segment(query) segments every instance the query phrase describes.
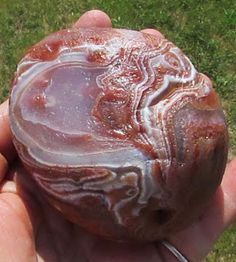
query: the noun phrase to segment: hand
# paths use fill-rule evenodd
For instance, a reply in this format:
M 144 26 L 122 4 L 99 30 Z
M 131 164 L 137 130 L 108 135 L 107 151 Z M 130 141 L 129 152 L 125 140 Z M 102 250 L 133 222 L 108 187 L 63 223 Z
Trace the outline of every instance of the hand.
M 73 261 L 118 262 L 134 261 L 138 262 L 153 261 L 176 261 L 172 254 L 160 243 L 144 244 L 139 244 L 116 243 L 103 240 L 86 232 L 79 227 L 65 220 L 59 212 L 47 204 L 41 196 L 37 195 L 33 182 L 23 174 L 25 172 L 19 163 L 11 140 L 11 136 L 8 119 L 8 103 L 7 101 L 0 106 L 0 157 L 0 226 L 1 230 L 0 239 L 0 261 L 13 261 L 21 262 L 42 261 L 49 262 L 64 261 L 68 262 Z M 204 215 L 190 227 L 172 237 L 168 241 L 178 248 L 190 261 L 200 261 L 206 256 L 221 233 L 231 224 L 236 220 L 236 176 L 236 157 L 228 166 L 221 186 L 217 192 L 208 209 Z M 94 11 L 86 12 L 75 24 L 74 27 L 111 27 L 111 20 L 107 15 L 100 11 Z M 151 29 L 146 29 L 142 31 L 162 37 L 164 37 L 158 31 Z

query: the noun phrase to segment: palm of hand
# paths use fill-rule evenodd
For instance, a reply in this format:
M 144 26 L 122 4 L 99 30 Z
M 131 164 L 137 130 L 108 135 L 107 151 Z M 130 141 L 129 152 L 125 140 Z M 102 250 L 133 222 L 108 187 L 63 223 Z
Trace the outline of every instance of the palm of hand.
M 34 184 L 30 179 L 26 181 L 23 174 L 24 170 L 18 166 L 10 171 L 10 176 L 13 176 L 14 183 L 9 181 L 4 183 L 0 197 L 0 213 L 1 211 L 0 221 L 2 232 L 2 237 L 0 237 L 1 249 L 0 261 L 51 261 L 87 261 L 81 253 L 80 251 L 79 244 L 80 236 L 79 229 L 71 223 L 67 221 L 61 216 L 59 212 L 49 206 L 41 197 L 37 197 L 34 193 L 36 189 Z
M 65 220 L 60 213 L 49 205 L 40 195 L 36 195 L 37 189 L 33 182 L 29 179 L 25 179 L 24 171 L 22 167 L 16 165 L 9 174 L 15 182 L 6 182 L 2 188 L 2 192 L 0 195 L 0 223 L 2 231 L 0 241 L 2 249 L 0 257 L 2 256 L 8 258 L 10 253 L 14 261 L 45 261 L 49 262 L 60 261 L 77 261 L 81 262 L 86 261 L 133 261 L 171 261 L 175 259 L 171 255 L 161 244 L 157 243 L 143 245 L 119 243 L 115 243 L 104 240 L 85 232 L 80 228 Z M 206 255 L 218 234 L 212 233 L 218 225 L 218 223 L 222 223 L 221 219 L 213 220 L 217 217 L 223 217 L 220 211 L 223 198 L 222 192 L 220 189 L 215 197 L 213 204 L 206 214 L 193 225 L 189 228 L 173 237 L 171 241 L 183 250 L 189 256 L 197 258 L 193 261 L 198 261 Z M 215 216 L 210 216 L 212 212 Z
M 132 259 L 135 261 L 161 261 L 160 252 L 155 244 L 140 245 L 115 243 L 100 239 L 90 234 L 85 232 L 80 228 L 65 220 L 59 212 L 53 208 L 40 196 L 34 195 L 37 190 L 33 182 L 29 179 L 25 179 L 24 169 L 19 166 L 12 168 L 8 176 L 11 176 L 15 183 L 11 182 L 5 182 L 0 195 L 0 211 L 1 209 L 0 223 L 2 226 L 2 232 L 6 232 L 8 238 L 0 239 L 1 246 L 3 250 L 2 257 L 9 259 L 11 254 L 13 261 L 45 261 L 49 262 L 64 261 L 68 262 L 73 261 L 77 261 L 81 262 L 88 261 L 131 261 Z

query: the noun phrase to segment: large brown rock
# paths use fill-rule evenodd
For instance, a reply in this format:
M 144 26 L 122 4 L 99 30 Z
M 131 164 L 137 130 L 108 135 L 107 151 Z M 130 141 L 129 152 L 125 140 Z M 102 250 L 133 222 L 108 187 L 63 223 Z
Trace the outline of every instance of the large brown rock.
M 68 219 L 94 233 L 110 239 L 123 240 L 152 241 L 166 237 L 192 223 L 202 212 L 221 182 L 227 158 L 227 131 L 224 117 L 219 100 L 210 81 L 205 75 L 198 73 L 188 58 L 173 44 L 165 39 L 134 31 L 113 29 L 100 29 L 64 30 L 51 35 L 30 49 L 18 66 L 10 100 L 10 120 L 16 148 L 23 163 L 38 185 L 39 194 L 44 194 L 51 204 L 61 211 Z

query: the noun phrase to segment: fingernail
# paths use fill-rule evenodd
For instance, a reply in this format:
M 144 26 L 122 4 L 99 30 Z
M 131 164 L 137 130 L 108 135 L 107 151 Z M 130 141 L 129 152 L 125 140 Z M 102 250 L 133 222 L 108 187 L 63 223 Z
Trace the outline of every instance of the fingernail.
M 16 183 L 12 181 L 5 181 L 0 187 L 0 193 L 17 193 Z

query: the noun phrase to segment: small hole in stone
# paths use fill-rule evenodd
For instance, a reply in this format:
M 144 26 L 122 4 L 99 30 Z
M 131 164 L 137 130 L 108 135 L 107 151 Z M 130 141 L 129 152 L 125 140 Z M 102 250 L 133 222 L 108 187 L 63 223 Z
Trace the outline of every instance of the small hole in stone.
M 159 209 L 159 210 L 154 211 L 154 218 L 157 223 L 161 225 L 166 223 L 169 222 L 170 218 L 171 220 L 174 214 L 174 211 L 172 210 L 163 209 Z

